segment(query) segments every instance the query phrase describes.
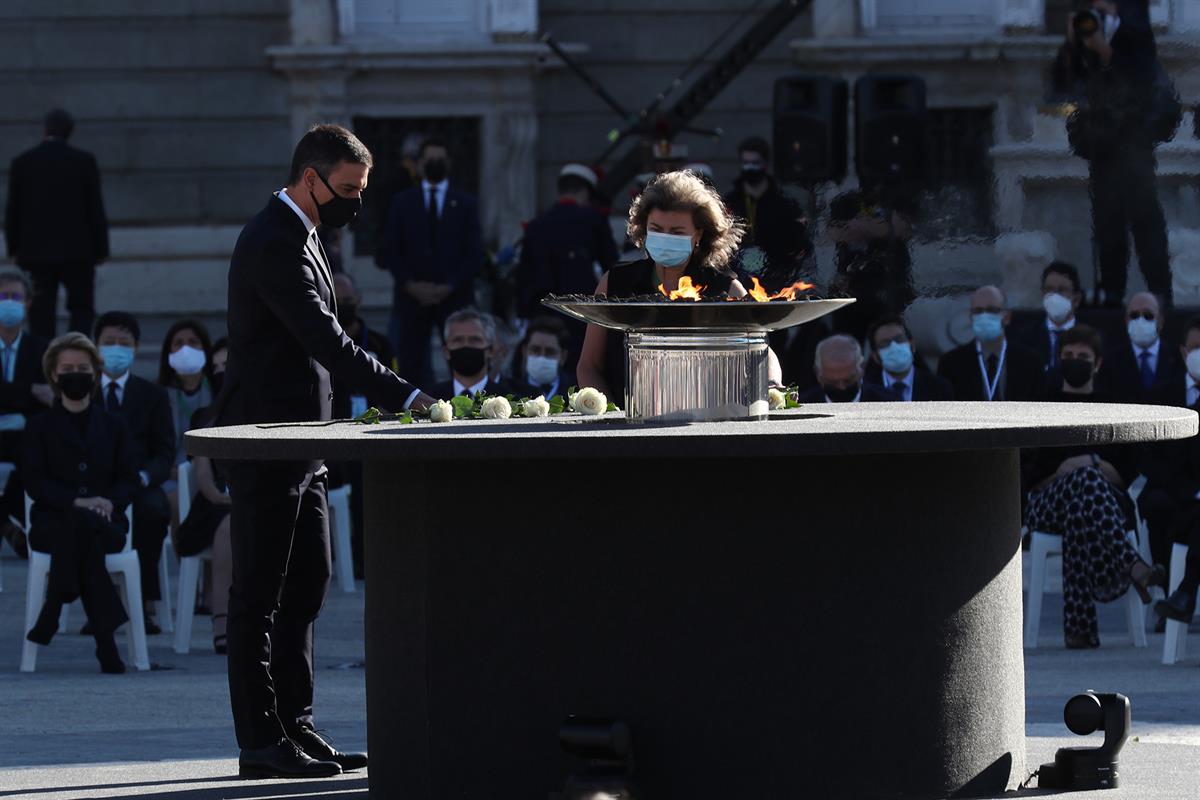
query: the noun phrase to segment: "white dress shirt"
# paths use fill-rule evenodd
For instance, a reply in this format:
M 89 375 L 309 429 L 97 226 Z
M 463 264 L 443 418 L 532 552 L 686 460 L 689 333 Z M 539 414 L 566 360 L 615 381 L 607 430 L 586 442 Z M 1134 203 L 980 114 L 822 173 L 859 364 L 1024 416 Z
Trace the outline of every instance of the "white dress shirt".
M 1198 385 L 1196 379 L 1189 374 L 1185 374 L 1186 390 L 1185 398 L 1188 407 L 1194 407 L 1200 399 L 1200 385 Z
M 906 387 L 900 400 L 908 402 L 913 400 L 913 382 L 915 378 L 915 368 L 911 367 L 906 375 L 898 377 L 894 376 L 886 370 L 883 370 L 884 383 L 884 387 L 889 390 L 897 383 L 904 382 Z
M 489 377 L 485 376 L 482 380 L 472 386 L 468 387 L 463 384 L 456 378 L 453 379 L 454 396 L 458 396 L 462 395 L 464 391 L 468 391 L 472 397 L 485 390 L 489 383 Z
M 1157 374 L 1157 366 L 1161 342 L 1161 338 L 1158 338 L 1149 348 L 1143 348 L 1139 347 L 1135 344 L 1132 345 L 1135 358 L 1135 362 L 1140 374 L 1142 353 L 1149 353 L 1149 357 L 1148 361 L 1150 370 L 1153 374 Z
M 428 212 L 428 200 L 431 188 L 435 193 L 435 197 L 437 204 L 437 212 L 439 219 L 443 213 L 448 185 L 448 179 L 445 179 L 437 184 L 432 184 L 425 180 L 422 181 L 422 192 L 423 202 Z
M 101 379 L 102 397 L 102 401 L 107 408 L 107 396 L 109 384 L 117 383 L 117 388 L 116 392 L 118 403 L 123 404 L 124 398 L 125 388 L 131 373 L 127 370 L 123 375 L 115 379 L 111 377 L 106 373 L 102 373 Z

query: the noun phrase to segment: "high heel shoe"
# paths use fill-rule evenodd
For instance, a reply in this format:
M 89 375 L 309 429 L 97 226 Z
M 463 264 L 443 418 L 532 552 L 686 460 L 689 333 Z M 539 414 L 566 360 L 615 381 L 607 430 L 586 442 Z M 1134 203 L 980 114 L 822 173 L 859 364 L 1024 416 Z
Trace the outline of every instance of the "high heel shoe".
M 1157 564 L 1151 566 L 1139 560 L 1134 563 L 1130 569 L 1130 576 L 1132 580 L 1132 587 L 1137 593 L 1143 604 L 1148 605 L 1153 601 L 1149 591 L 1150 587 L 1154 586 L 1167 587 L 1167 574 L 1164 566 Z

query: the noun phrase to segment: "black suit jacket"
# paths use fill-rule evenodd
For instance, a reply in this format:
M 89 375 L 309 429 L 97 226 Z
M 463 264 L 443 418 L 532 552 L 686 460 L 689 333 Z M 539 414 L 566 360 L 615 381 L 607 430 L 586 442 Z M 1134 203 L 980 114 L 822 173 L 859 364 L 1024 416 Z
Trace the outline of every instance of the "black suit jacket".
M 440 304 L 439 309 L 444 312 L 471 304 L 474 297 L 474 280 L 482 266 L 484 255 L 478 205 L 474 197 L 451 187 L 447 189 L 435 236 L 431 236 L 426 196 L 420 185 L 394 195 L 383 234 L 378 263 L 394 276 L 394 303 L 416 303 L 403 289 L 405 283 L 413 280 L 452 285 L 454 289 L 450 296 Z
M 1159 386 L 1168 383 L 1182 371 L 1183 367 L 1178 356 L 1178 347 L 1164 339 L 1160 340 L 1154 383 L 1148 391 L 1142 385 L 1140 367 L 1127 332 L 1113 338 L 1111 346 L 1105 348 L 1101 368 L 1097 375 L 1097 388 L 1111 395 L 1116 402 L 1129 403 L 1148 403 Z
M 159 486 L 168 479 L 176 458 L 176 439 L 173 417 L 168 396 L 165 389 L 145 379 L 130 374 L 127 381 L 119 413 L 126 425 L 130 436 L 130 449 L 136 469 L 149 474 L 149 487 Z M 96 402 L 103 404 L 105 400 L 102 391 Z
M 593 207 L 560 202 L 527 225 L 515 278 L 519 314 L 527 319 L 547 312 L 539 303 L 547 294 L 593 294 L 597 283 L 594 265 L 599 264 L 602 272 L 609 270 L 618 260 L 616 245 L 607 218 Z
M 249 424 L 330 420 L 332 408 L 331 374 L 349 391 L 378 399 L 385 409 L 400 411 L 415 389 L 357 346 L 345 333 L 337 321 L 331 271 L 315 237 L 310 235 L 300 217 L 278 197 L 274 197 L 244 228 L 236 244 L 229 271 L 228 307 L 229 359 L 222 391 L 215 404 L 217 424 Z
M 1140 471 L 1147 476 L 1147 490 L 1154 488 L 1164 489 L 1175 503 L 1190 506 L 1200 488 L 1200 436 L 1187 439 L 1151 443 L 1141 446 L 1139 454 Z M 1154 387 L 1147 401 L 1152 404 L 1180 407 L 1187 407 L 1187 383 L 1186 372 L 1180 370 Z
M 871 383 L 863 382 L 861 396 L 859 402 L 895 402 L 900 399 L 891 392 Z M 822 387 L 818 385 L 798 394 L 798 402 L 822 404 L 826 403 L 826 398 Z
M 949 382 L 922 367 L 917 367 L 913 372 L 912 401 L 949 401 L 955 399 Z M 901 399 L 896 391 L 886 386 L 881 367 L 872 360 L 866 371 L 865 381 L 886 393 L 895 394 L 897 400 Z
M 108 228 L 101 193 L 98 167 L 92 154 L 70 146 L 63 140 L 49 140 L 16 157 L 10 167 L 5 229 L 8 253 L 23 268 L 33 270 L 42 265 L 73 265 L 90 266 L 106 259 L 109 255 Z
M 1002 399 L 1012 401 L 1030 401 L 1038 399 L 1043 394 L 1044 374 L 1043 362 L 1036 353 L 1010 340 L 1005 355 L 1005 377 Z M 950 382 L 955 400 L 963 401 L 983 401 L 988 400 L 975 342 L 971 341 L 944 354 L 938 365 L 938 375 Z
M 1016 322 L 1009 328 L 1008 337 L 1010 347 L 1015 343 L 1035 353 L 1041 362 L 1043 372 L 1049 369 L 1051 350 L 1050 337 L 1046 324 L 1047 320 L 1045 314 L 1040 314 L 1035 317 Z
M 33 384 L 47 382 L 43 371 L 42 360 L 48 345 L 47 341 L 35 335 L 25 332 L 21 336 L 14 369 L 14 380 L 10 383 L 0 381 L 0 414 L 19 413 L 29 415 L 43 412 L 47 408 L 31 394 Z
M 496 381 L 490 381 L 485 390 L 486 396 L 505 396 L 512 395 L 519 399 L 524 395 L 528 394 L 527 387 L 522 384 L 515 383 L 506 378 Z M 454 395 L 453 379 L 436 384 L 430 394 L 437 399 L 448 400 Z

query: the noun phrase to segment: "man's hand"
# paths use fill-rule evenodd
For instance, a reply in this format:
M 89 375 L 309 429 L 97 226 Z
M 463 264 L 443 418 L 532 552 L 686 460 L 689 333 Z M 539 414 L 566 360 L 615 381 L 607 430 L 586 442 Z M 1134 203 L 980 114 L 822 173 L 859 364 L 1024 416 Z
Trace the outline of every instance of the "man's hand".
M 37 401 L 48 407 L 52 407 L 54 402 L 54 396 L 53 391 L 49 385 L 45 383 L 39 383 L 31 385 L 31 394 Z
M 433 284 L 431 294 L 434 299 L 434 305 L 442 302 L 450 296 L 453 291 L 454 287 L 448 284 Z
M 421 391 L 410 405 L 410 410 L 421 412 L 426 412 L 437 400 Z

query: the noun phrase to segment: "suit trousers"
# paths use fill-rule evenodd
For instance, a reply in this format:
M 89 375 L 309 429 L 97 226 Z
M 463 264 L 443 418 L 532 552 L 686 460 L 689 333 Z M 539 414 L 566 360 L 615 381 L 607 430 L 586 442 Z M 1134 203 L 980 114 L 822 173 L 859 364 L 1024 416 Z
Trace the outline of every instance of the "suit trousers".
M 1129 258 L 1129 235 L 1131 231 L 1142 273 L 1148 289 L 1169 302 L 1173 293 L 1165 216 L 1157 194 L 1155 158 L 1152 147 L 1130 145 L 1115 157 L 1092 160 L 1089 169 L 1089 187 L 1092 203 L 1093 230 L 1100 268 L 1100 282 L 1107 301 L 1123 301 L 1126 290 Z
M 49 618 L 56 618 L 63 604 L 72 602 L 76 597 L 81 599 L 88 621 L 96 633 L 109 633 L 126 621 L 128 617 L 106 568 L 105 554 L 119 552 L 124 544 L 124 536 L 118 526 L 111 525 L 90 511 L 74 508 L 61 512 L 41 514 L 31 529 L 30 544 L 32 549 L 52 555 L 46 597 L 42 612 Z
M 69 330 L 85 333 L 90 338 L 95 317 L 94 302 L 95 266 L 88 264 L 67 264 L 49 265 L 41 264 L 28 268 L 33 278 L 34 294 L 30 314 L 30 326 L 33 333 L 48 340 L 55 339 L 58 290 L 61 284 L 66 290 L 66 305 L 69 315 Z
M 164 541 L 170 525 L 171 515 L 169 501 L 160 486 L 144 488 L 136 494 L 132 503 L 133 517 L 132 540 L 133 549 L 137 551 L 140 564 L 142 598 L 145 603 L 161 600 L 161 588 L 159 580 L 159 566 Z
M 240 462 L 229 465 L 233 570 L 227 633 L 230 694 L 237 740 L 242 749 L 263 747 L 302 727 L 313 728 L 313 661 L 314 623 L 324 603 L 331 572 L 326 470 L 307 472 L 308 464 L 287 462 L 253 463 Z

